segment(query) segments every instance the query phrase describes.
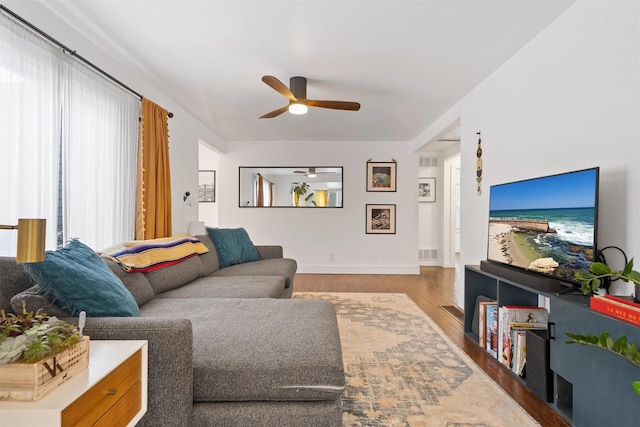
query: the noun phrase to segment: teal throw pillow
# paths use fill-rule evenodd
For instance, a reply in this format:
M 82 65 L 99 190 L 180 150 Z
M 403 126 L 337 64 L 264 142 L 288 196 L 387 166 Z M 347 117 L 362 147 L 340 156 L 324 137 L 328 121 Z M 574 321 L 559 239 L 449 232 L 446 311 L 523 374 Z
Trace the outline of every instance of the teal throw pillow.
M 140 315 L 139 309 L 136 302 L 131 294 L 120 280 L 93 250 L 78 240 L 73 240 L 64 247 L 55 251 L 47 251 L 45 260 L 41 262 L 24 264 L 25 269 L 38 285 L 41 291 L 47 298 L 72 315 L 77 317 L 83 309 L 89 317 L 136 317 Z
M 218 255 L 220 266 L 222 268 L 232 265 L 253 261 L 260 260 L 257 250 L 248 235 L 245 228 L 231 229 L 207 228 L 207 231 L 216 248 Z

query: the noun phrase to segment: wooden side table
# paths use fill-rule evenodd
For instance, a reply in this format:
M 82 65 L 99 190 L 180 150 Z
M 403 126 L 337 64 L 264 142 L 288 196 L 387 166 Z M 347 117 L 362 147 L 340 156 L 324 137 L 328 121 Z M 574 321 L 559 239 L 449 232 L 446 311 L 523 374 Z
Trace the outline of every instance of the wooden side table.
M 45 427 L 81 425 L 102 426 L 134 426 L 147 411 L 148 382 L 147 341 L 98 341 L 90 341 L 89 366 L 87 370 L 64 383 L 60 387 L 36 402 L 0 402 L 0 427 L 33 426 Z

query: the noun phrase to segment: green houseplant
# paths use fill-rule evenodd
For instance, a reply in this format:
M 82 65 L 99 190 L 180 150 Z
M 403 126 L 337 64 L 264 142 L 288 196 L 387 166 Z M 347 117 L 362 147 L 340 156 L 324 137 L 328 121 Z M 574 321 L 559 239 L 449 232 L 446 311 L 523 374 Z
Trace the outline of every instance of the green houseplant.
M 604 278 L 619 278 L 625 282 L 631 282 L 635 284 L 635 300 L 640 302 L 640 272 L 633 270 L 634 259 L 632 258 L 621 271 L 613 271 L 607 264 L 596 262 L 591 265 L 589 271 L 583 270 L 577 270 L 573 277 L 580 282 L 583 294 L 588 295 L 593 292 L 596 293 L 600 287 Z M 593 335 L 586 336 L 565 332 L 567 336 L 572 339 L 566 343 L 571 344 L 577 343 L 584 345 L 589 345 L 607 350 L 617 355 L 626 359 L 640 368 L 640 351 L 638 351 L 637 344 L 627 342 L 626 336 L 622 336 L 615 341 L 605 332 L 598 337 Z M 636 393 L 640 396 L 640 381 L 633 381 L 632 385 Z
M 294 202 L 295 206 L 299 206 L 299 202 L 302 197 L 306 194 L 310 186 L 309 184 L 305 182 L 295 184 L 292 189 L 292 193 L 294 193 Z
M 597 337 L 593 335 L 589 335 L 585 336 L 568 332 L 564 333 L 572 340 L 565 342 L 568 344 L 576 344 L 589 345 L 609 351 L 629 361 L 640 368 L 640 351 L 638 351 L 637 343 L 629 343 L 624 335 L 614 341 L 606 332 Z M 640 396 L 640 381 L 633 381 L 632 385 L 636 393 Z
M 27 312 L 23 307 L 23 313 L 19 315 L 7 314 L 1 309 L 0 314 L 0 365 L 12 363 L 23 363 L 30 364 L 39 362 L 49 356 L 59 353 L 72 347 L 82 340 L 78 327 L 62 321 L 39 310 L 35 312 Z
M 602 278 L 619 278 L 625 282 L 631 282 L 635 284 L 635 297 L 636 301 L 640 302 L 640 272 L 633 270 L 633 257 L 625 266 L 623 270 L 619 271 L 613 271 L 610 267 L 603 263 L 597 262 L 592 263 L 589 272 L 582 269 L 575 271 L 574 278 L 580 282 L 583 294 L 587 295 L 592 292 L 596 293 L 602 283 Z

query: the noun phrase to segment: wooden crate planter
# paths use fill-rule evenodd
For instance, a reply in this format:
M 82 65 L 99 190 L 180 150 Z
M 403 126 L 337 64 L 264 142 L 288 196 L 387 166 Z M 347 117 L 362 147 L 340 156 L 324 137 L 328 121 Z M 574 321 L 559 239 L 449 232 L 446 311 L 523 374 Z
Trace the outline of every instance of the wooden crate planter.
M 29 364 L 16 363 L 0 365 L 0 400 L 9 401 L 36 401 L 44 396 L 71 378 L 87 369 L 89 360 L 89 337 L 85 336 L 81 341 L 71 348 L 55 355 L 50 356 L 37 363 Z

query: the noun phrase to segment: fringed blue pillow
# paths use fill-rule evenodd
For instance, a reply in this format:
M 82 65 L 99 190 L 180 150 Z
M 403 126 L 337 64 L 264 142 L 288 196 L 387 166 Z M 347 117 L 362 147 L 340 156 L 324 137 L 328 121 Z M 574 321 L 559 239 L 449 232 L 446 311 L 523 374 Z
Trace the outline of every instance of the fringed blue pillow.
M 232 265 L 248 262 L 260 260 L 257 250 L 244 228 L 230 229 L 207 228 L 207 232 L 214 244 L 218 255 L 220 266 L 222 268 Z
M 24 264 L 24 268 L 38 285 L 41 291 L 47 298 L 72 315 L 77 317 L 83 309 L 90 317 L 138 317 L 140 313 L 137 303 L 122 282 L 93 250 L 78 240 L 73 240 L 64 247 L 55 251 L 47 251 L 45 260 L 41 262 Z

